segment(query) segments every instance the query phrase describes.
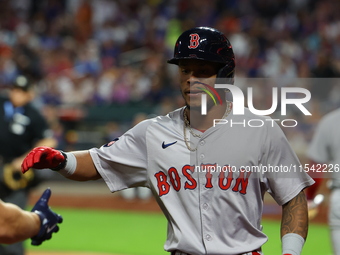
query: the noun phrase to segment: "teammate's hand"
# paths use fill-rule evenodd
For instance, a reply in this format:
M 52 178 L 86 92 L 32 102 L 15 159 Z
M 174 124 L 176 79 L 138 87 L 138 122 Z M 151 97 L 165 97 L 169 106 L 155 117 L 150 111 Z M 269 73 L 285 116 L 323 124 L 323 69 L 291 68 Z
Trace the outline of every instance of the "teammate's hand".
M 62 223 L 63 219 L 61 215 L 57 214 L 50 209 L 48 205 L 48 202 L 51 195 L 51 191 L 48 187 L 44 192 L 31 211 L 39 215 L 41 223 L 41 225 L 39 233 L 35 236 L 31 238 L 31 244 L 34 245 L 40 245 L 43 241 L 51 239 L 53 231 L 54 232 L 58 232 L 59 228 L 58 223 Z
M 21 168 L 22 173 L 24 173 L 30 169 L 31 168 L 39 169 L 50 168 L 55 168 L 65 161 L 65 158 L 61 152 L 52 148 L 43 146 L 39 147 L 37 147 L 30 151 L 29 153 L 25 158 L 22 163 Z

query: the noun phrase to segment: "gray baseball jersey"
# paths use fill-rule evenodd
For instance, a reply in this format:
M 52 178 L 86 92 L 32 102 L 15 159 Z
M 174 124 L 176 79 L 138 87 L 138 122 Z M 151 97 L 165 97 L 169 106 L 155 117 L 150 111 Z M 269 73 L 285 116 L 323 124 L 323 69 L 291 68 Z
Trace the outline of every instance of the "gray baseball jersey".
M 300 164 L 280 128 L 272 122 L 263 121 L 267 118 L 252 115 L 248 110 L 244 116 L 229 115 L 226 119 L 236 125 L 217 125 L 208 129 L 198 137 L 190 137 L 190 144 L 196 151 L 189 151 L 184 141 L 184 130 L 189 138 L 189 131 L 184 129 L 183 117 L 183 107 L 166 115 L 141 122 L 116 140 L 98 149 L 94 148 L 90 150 L 96 168 L 112 192 L 135 186 L 145 186 L 151 188 L 168 221 L 168 233 L 164 248 L 168 251 L 178 250 L 191 254 L 239 254 L 258 249 L 267 241 L 266 235 L 262 232 L 261 219 L 263 208 L 263 196 L 266 191 L 270 193 L 280 206 L 294 197 L 304 188 L 312 184 L 313 180 L 305 173 L 297 171 L 289 175 L 273 172 L 248 171 L 253 166 L 296 166 Z M 262 127 L 256 128 L 244 126 L 252 117 L 267 123 Z
M 334 188 L 340 188 L 340 174 L 339 170 L 340 158 L 340 134 L 339 130 L 340 122 L 340 109 L 338 109 L 324 116 L 320 122 L 316 130 L 307 152 L 307 156 L 311 159 L 318 163 L 327 163 L 330 167 L 324 170 L 328 171 L 331 174 L 332 182 L 331 186 Z

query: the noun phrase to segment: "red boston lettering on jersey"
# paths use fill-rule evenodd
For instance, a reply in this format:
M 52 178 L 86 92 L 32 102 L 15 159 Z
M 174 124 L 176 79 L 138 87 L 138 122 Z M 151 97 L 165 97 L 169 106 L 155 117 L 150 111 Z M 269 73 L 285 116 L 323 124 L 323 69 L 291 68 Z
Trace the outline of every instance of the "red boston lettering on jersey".
M 224 166 L 222 170 L 219 175 L 219 187 L 223 190 L 228 190 L 230 187 L 233 180 L 233 172 L 231 170 L 230 166 Z M 228 175 L 227 176 L 227 177 L 224 176 Z
M 181 187 L 181 182 L 180 177 L 178 173 L 176 168 L 172 167 L 168 170 L 168 171 L 170 179 L 170 181 L 172 185 L 176 191 L 179 191 Z
M 218 184 L 218 188 L 225 191 L 229 189 L 233 186 L 232 191 L 242 193 L 244 196 L 247 192 L 248 182 L 251 172 L 246 172 L 243 168 L 236 172 L 234 171 L 227 165 L 217 171 L 216 164 L 203 164 L 200 166 L 200 170 L 206 173 L 205 176 L 206 180 L 205 187 L 210 189 Z M 184 183 L 184 189 L 194 190 L 198 187 L 197 181 L 198 175 L 195 179 L 193 175 L 195 170 L 195 166 L 186 165 L 182 167 L 182 175 L 179 174 L 178 170 L 174 167 L 169 168 L 167 173 L 160 171 L 154 175 L 157 181 L 158 193 L 159 196 L 167 195 L 172 188 L 176 191 L 180 191 L 182 187 L 182 180 Z M 185 181 L 181 178 L 186 178 Z M 235 179 L 236 175 L 238 177 Z
M 213 175 L 211 173 L 212 168 L 213 170 L 216 169 L 216 164 L 202 164 L 201 167 L 202 171 L 206 171 L 206 176 L 205 174 L 206 180 L 206 182 L 205 187 L 208 188 L 213 188 L 212 181 L 212 177 Z
M 184 187 L 186 189 L 195 189 L 197 187 L 197 183 L 195 179 L 192 177 L 191 173 L 195 172 L 194 171 L 194 167 L 189 165 L 185 165 L 182 169 L 182 172 L 184 176 L 189 180 L 185 182 Z
M 155 174 L 156 180 L 157 178 L 157 183 L 159 194 L 159 196 L 162 196 L 168 193 L 170 189 L 170 185 L 167 182 L 167 177 L 165 173 L 163 172 L 159 172 Z
M 199 45 L 199 40 L 200 38 L 198 34 L 196 33 L 188 35 L 190 36 L 190 45 L 187 47 L 191 49 L 196 49 Z
M 242 194 L 246 194 L 246 192 L 248 184 L 249 177 L 251 173 L 252 172 L 248 172 L 245 176 L 245 171 L 244 169 L 240 169 L 240 173 L 238 179 L 237 177 L 236 182 L 232 190 L 235 192 L 239 192 L 238 191 Z M 240 188 L 241 185 L 241 190 Z

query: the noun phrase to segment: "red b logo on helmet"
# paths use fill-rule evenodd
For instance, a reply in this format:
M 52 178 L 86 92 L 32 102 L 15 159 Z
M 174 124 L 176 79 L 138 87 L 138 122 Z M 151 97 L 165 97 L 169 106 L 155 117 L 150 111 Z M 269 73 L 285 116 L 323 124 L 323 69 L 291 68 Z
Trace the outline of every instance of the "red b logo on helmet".
M 200 39 L 199 35 L 196 33 L 188 35 L 190 36 L 190 45 L 187 47 L 190 49 L 194 49 L 198 47 L 199 45 L 199 39 Z

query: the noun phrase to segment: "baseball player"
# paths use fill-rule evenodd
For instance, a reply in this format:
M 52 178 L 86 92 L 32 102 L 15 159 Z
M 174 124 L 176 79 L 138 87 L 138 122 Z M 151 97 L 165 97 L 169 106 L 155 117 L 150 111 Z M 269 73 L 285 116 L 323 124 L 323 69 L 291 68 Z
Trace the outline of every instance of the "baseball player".
M 282 235 L 283 254 L 300 254 L 307 234 L 308 224 L 308 217 L 306 201 L 303 189 L 314 182 L 307 174 L 298 172 L 288 177 L 267 172 L 247 171 L 248 167 L 263 165 L 275 165 L 300 164 L 279 126 L 259 128 L 235 127 L 213 124 L 216 119 L 228 121 L 241 122 L 254 116 L 247 109 L 244 115 L 234 115 L 232 111 L 232 103 L 226 100 L 226 91 L 212 88 L 216 77 L 233 82 L 235 63 L 232 47 L 226 37 L 216 29 L 205 27 L 198 27 L 189 30 L 180 35 L 175 45 L 174 56 L 168 63 L 178 65 L 181 92 L 187 105 L 168 114 L 143 121 L 119 137 L 101 147 L 83 151 L 63 152 L 47 147 L 39 147 L 32 150 L 23 161 L 22 173 L 33 167 L 38 169 L 50 168 L 70 179 L 81 181 L 103 178 L 112 192 L 131 187 L 142 186 L 150 188 L 168 220 L 168 231 L 164 249 L 174 255 L 194 255 L 211 254 L 218 255 L 261 254 L 261 247 L 267 240 L 267 236 L 262 232 L 261 219 L 264 192 L 268 191 L 283 208 L 281 235 Z M 201 114 L 201 96 L 207 94 L 206 115 Z
M 31 245 L 40 245 L 43 241 L 51 239 L 53 233 L 59 231 L 58 223 L 62 223 L 62 217 L 54 212 L 49 208 L 48 203 L 51 193 L 51 189 L 46 189 L 40 198 L 36 203 L 30 213 L 25 211 L 16 205 L 11 203 L 6 203 L 0 200 L 0 243 L 5 244 L 11 244 L 31 238 Z
M 330 195 L 328 220 L 330 228 L 332 242 L 335 255 L 340 255 L 340 242 L 339 244 L 340 236 L 340 174 L 339 170 L 340 162 L 340 133 L 338 127 L 340 124 L 340 108 L 327 114 L 321 119 L 308 149 L 307 154 L 314 167 L 310 167 L 312 173 L 317 171 L 320 169 L 330 173 L 330 183 L 329 187 L 331 191 Z M 320 174 L 318 178 L 322 178 Z M 318 185 L 321 183 L 319 179 Z M 327 177 L 329 176 L 322 176 Z

